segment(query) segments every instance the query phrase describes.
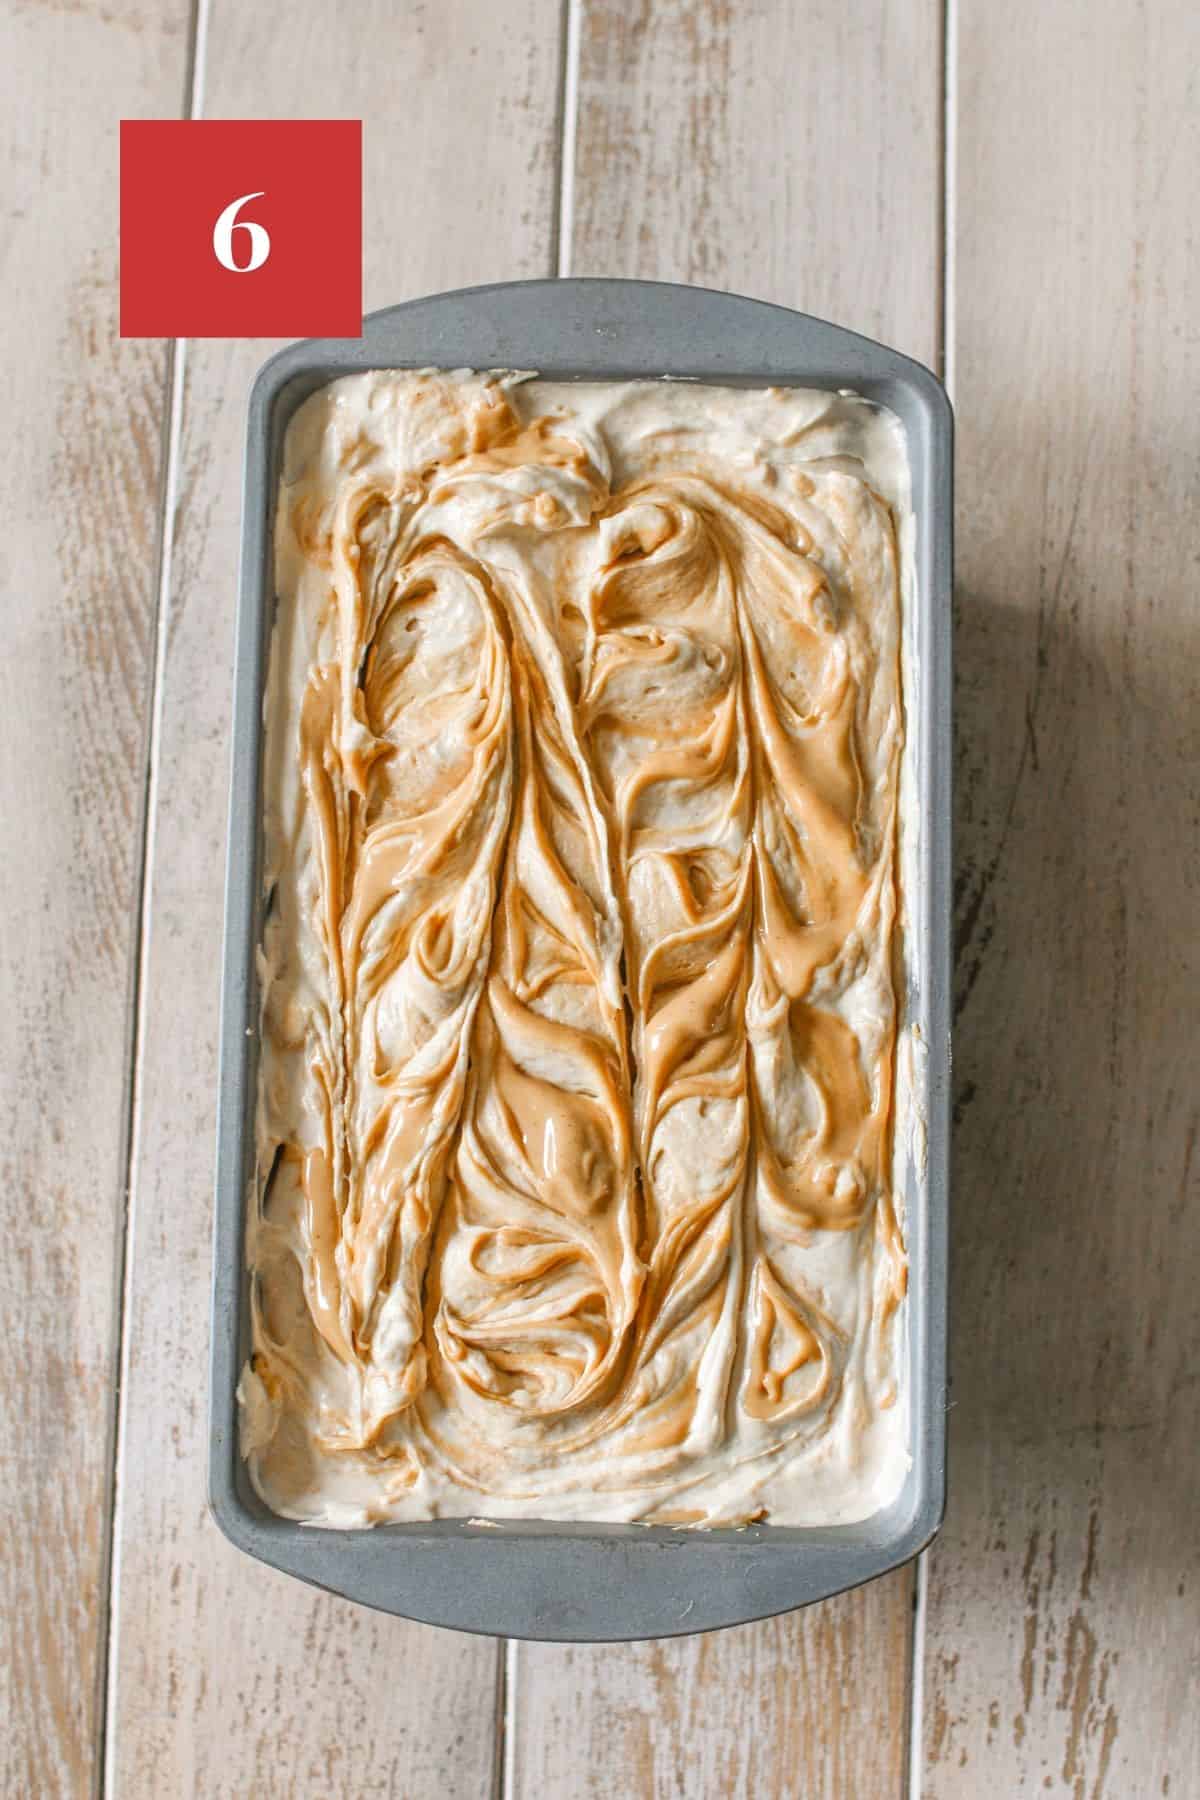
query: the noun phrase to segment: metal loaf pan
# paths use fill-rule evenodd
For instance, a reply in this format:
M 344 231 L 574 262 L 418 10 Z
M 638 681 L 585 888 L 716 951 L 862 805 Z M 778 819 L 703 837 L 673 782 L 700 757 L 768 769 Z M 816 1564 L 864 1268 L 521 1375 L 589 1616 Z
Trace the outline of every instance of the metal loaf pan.
M 269 359 L 257 377 L 249 404 L 237 641 L 222 1012 L 211 1375 L 210 1499 L 218 1523 L 233 1543 L 264 1562 L 336 1593 L 415 1620 L 480 1632 L 562 1641 L 626 1640 L 701 1631 L 770 1616 L 827 1597 L 900 1565 L 927 1545 L 941 1524 L 945 1485 L 950 911 L 952 416 L 944 391 L 930 371 L 887 347 L 814 318 L 740 297 L 664 284 L 602 279 L 524 282 L 454 292 L 386 309 L 367 317 L 361 340 L 299 342 Z M 271 531 L 284 433 L 293 410 L 319 386 L 348 371 L 428 366 L 533 369 L 555 379 L 690 376 L 717 383 L 851 388 L 897 413 L 908 436 L 916 527 L 915 691 L 906 692 L 908 731 L 915 735 L 919 878 L 908 898 L 909 1012 L 926 1050 L 916 1061 L 914 1101 L 926 1118 L 927 1155 L 901 1172 L 911 1264 L 906 1326 L 911 1469 L 897 1502 L 864 1522 L 828 1528 L 759 1527 L 692 1532 L 662 1527 L 528 1523 L 483 1527 L 460 1521 L 395 1525 L 355 1533 L 301 1525 L 273 1515 L 253 1492 L 238 1450 L 235 1389 L 249 1344 L 242 1229 L 253 1186 L 259 1001 L 254 964 L 260 929 L 260 798 L 264 676 L 274 604 Z

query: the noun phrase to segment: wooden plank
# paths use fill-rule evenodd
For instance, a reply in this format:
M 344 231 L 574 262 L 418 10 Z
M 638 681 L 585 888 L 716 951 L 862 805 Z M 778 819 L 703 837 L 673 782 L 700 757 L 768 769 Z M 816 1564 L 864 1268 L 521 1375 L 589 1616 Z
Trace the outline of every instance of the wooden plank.
M 562 249 L 569 271 L 679 279 L 744 291 L 832 317 L 934 362 L 938 345 L 940 9 L 922 0 L 881 13 L 874 7 L 796 8 L 778 0 L 745 6 L 683 0 L 632 9 L 617 0 L 583 0 L 579 21 L 573 213 Z M 898 1795 L 904 1787 L 912 1576 L 906 1571 L 851 1595 L 775 1622 L 695 1639 L 627 1647 L 512 1646 L 509 1657 L 507 1783 L 514 1796 L 774 1795 Z
M 510 1716 L 509 1793 L 577 1800 L 629 1800 L 630 1796 L 749 1797 L 758 1800 L 897 1796 L 902 1794 L 909 1669 L 907 1583 L 895 1577 L 815 1607 L 755 1626 L 631 1646 L 551 1646 L 513 1643 L 509 1648 Z
M 165 641 L 145 986 L 149 1000 L 139 1068 L 116 1576 L 119 1619 L 109 1717 L 110 1791 L 124 1795 L 482 1795 L 491 1785 L 497 1649 L 493 1643 L 420 1628 L 331 1599 L 259 1567 L 226 1545 L 206 1515 L 204 1390 L 223 861 L 241 446 L 249 379 L 271 345 L 213 341 L 188 346 L 171 591 Z M 213 116 L 364 116 L 366 291 L 369 306 L 461 283 L 548 272 L 551 258 L 559 48 L 558 0 L 442 0 L 437 7 L 294 0 L 284 25 L 277 10 L 215 0 L 209 20 L 205 110 Z
M 0 713 L 0 919 L 0 1207 L 6 1248 L 0 1362 L 0 1428 L 6 1472 L 0 1551 L 0 1791 L 14 1795 L 87 1794 L 94 1786 L 106 1624 L 106 1583 L 125 1141 L 125 1076 L 131 963 L 135 948 L 166 353 L 161 343 L 118 341 L 115 185 L 119 115 L 176 112 L 183 91 L 188 5 L 81 0 L 70 8 L 0 7 L 0 263 L 4 267 L 5 429 L 0 440 L 0 589 L 8 673 Z
M 1194 231 L 1200 29 L 1186 0 L 1144 10 L 1019 0 L 1015 8 L 962 8 L 958 81 L 955 381 L 959 426 L 959 906 L 954 1393 L 949 1520 L 929 1566 L 923 1792 L 950 1800 L 1044 1790 L 1089 1797 L 1200 1793 L 1200 1539 L 1195 1528 L 1200 1456 L 1200 1232 L 1195 1035 L 1200 1006 L 1200 853 L 1196 809 L 1200 700 L 1196 597 L 1200 526 L 1195 398 L 1200 388 L 1200 239 Z
M 881 9 L 867 1 L 799 7 L 784 0 L 657 0 L 632 6 L 617 0 L 578 0 L 578 94 L 571 188 L 573 223 L 564 233 L 564 272 L 666 279 L 726 288 L 796 307 L 873 335 L 931 364 L 938 356 L 940 269 L 941 7 L 921 0 Z

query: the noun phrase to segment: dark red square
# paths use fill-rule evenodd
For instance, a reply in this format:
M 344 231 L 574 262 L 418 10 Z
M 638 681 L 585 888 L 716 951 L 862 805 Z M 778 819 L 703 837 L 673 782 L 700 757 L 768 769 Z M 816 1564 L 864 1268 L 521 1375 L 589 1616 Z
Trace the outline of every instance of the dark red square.
M 237 337 L 360 336 L 362 331 L 361 120 L 274 120 L 124 121 L 120 125 L 120 329 L 122 337 Z

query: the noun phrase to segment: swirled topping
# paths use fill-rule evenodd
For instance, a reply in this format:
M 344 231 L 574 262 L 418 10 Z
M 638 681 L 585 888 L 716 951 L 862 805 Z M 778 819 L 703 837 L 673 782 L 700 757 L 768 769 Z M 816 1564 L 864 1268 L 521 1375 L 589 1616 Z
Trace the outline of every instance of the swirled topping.
M 897 829 L 903 742 L 899 525 L 908 495 L 898 422 L 853 396 L 670 383 L 581 384 L 429 372 L 369 374 L 333 382 L 298 410 L 287 436 L 276 532 L 277 607 L 267 705 L 259 1180 L 248 1227 L 254 1353 L 242 1379 L 243 1448 L 259 1491 L 276 1512 L 335 1524 L 474 1515 L 705 1524 L 830 1522 L 868 1516 L 897 1492 L 906 1464 L 895 1323 L 907 1271 L 893 1192 Z

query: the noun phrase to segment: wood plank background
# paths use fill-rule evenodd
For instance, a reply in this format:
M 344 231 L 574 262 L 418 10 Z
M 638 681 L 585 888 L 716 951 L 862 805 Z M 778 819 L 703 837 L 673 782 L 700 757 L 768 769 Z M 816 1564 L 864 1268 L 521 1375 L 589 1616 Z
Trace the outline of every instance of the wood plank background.
M 3 1238 L 0 1423 L 4 1473 L 0 1541 L 0 1794 L 87 1793 L 97 1779 L 102 1729 L 115 1359 L 119 1335 L 131 978 L 135 961 L 167 347 L 117 339 L 116 161 L 119 114 L 175 113 L 183 93 L 188 46 L 186 0 L 145 15 L 133 0 L 76 8 L 0 6 L 0 353 L 5 411 L 0 440 L 0 581 L 6 673 L 0 708 L 0 1225 Z
M 482 1795 L 492 1788 L 499 1650 L 491 1640 L 459 1637 L 349 1606 L 252 1563 L 222 1540 L 205 1504 L 207 1305 L 232 648 L 246 392 L 270 343 L 191 342 L 182 389 L 155 760 L 144 984 L 151 997 L 138 1050 L 136 1141 L 131 1180 L 130 1265 L 117 1482 L 116 1631 L 108 1701 L 108 1786 L 113 1795 L 293 1796 Z M 475 280 L 547 273 L 551 264 L 560 52 L 558 0 L 511 0 L 502 8 L 461 0 L 397 9 L 387 0 L 302 0 L 282 35 L 275 9 L 215 0 L 208 17 L 203 93 L 205 116 L 364 116 L 365 295 L 368 306 Z M 380 46 L 386 47 L 386 85 L 405 102 L 380 111 Z
M 0 257 L 10 429 L 0 446 L 6 644 L 55 683 L 9 685 L 0 715 L 0 1022 L 7 1315 L 0 1360 L 6 1474 L 0 1628 L 0 1794 L 150 1796 L 891 1797 L 979 1800 L 1037 1790 L 1088 1799 L 1200 1794 L 1200 1313 L 1200 1185 L 1196 1177 L 1200 728 L 1200 236 L 1196 216 L 1200 26 L 1187 3 L 979 7 L 929 0 L 721 0 L 293 1 L 288 10 L 187 0 L 0 3 Z M 394 1621 L 311 1592 L 236 1555 L 206 1518 L 204 1396 L 221 896 L 240 449 L 246 389 L 266 343 L 121 344 L 115 337 L 115 120 L 196 110 L 211 116 L 362 116 L 367 305 L 468 282 L 558 272 L 644 275 L 726 286 L 834 317 L 947 369 L 959 414 L 957 1108 L 951 1507 L 917 1588 L 909 1571 L 797 1616 L 711 1636 L 632 1647 L 504 1646 Z
M 952 1508 L 929 1565 L 923 1784 L 940 1798 L 1046 1789 L 1079 1795 L 1200 1795 L 1200 1367 L 1197 1022 L 1200 1017 L 1200 443 L 1200 246 L 1195 195 L 1200 143 L 1200 21 L 1185 0 L 1149 9 L 1024 0 L 1010 8 L 964 7 L 959 30 L 952 373 L 959 422 L 957 932 Z

